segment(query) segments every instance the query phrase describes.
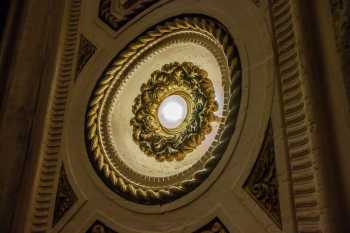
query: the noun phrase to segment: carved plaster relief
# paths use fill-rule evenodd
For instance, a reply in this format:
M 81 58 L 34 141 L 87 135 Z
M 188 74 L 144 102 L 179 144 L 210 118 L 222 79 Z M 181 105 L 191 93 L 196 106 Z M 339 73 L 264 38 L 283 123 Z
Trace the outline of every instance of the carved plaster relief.
M 234 45 L 228 43 L 227 46 L 223 46 L 224 54 L 229 54 L 228 57 L 230 58 L 227 64 L 230 70 L 233 75 L 229 77 L 231 79 L 230 84 L 227 88 L 223 88 L 224 97 L 222 101 L 227 103 L 226 108 L 227 106 L 226 112 L 224 107 L 221 108 L 222 114 L 220 115 L 226 116 L 226 120 L 227 118 L 231 124 L 227 126 L 227 130 L 224 129 L 224 123 L 222 128 L 218 127 L 218 131 L 223 130 L 221 135 L 217 137 L 214 137 L 215 140 L 219 139 L 222 143 L 222 145 L 215 148 L 210 147 L 213 153 L 216 152 L 221 155 L 225 151 L 225 147 L 227 142 L 230 138 L 232 131 L 235 127 L 235 122 L 237 117 L 237 113 L 239 109 L 239 104 L 236 103 L 240 102 L 241 89 L 240 84 L 241 79 L 240 66 L 240 61 L 237 50 Z M 165 190 L 169 192 L 159 192 L 157 197 L 157 192 L 144 192 L 145 190 L 140 189 L 136 189 L 118 177 L 116 178 L 111 175 L 115 169 L 111 167 L 110 169 L 105 166 L 103 166 L 101 153 L 98 156 L 94 158 L 95 168 L 100 171 L 100 177 L 104 176 L 111 179 L 108 180 L 110 186 L 117 185 L 123 188 L 120 189 L 128 194 L 126 195 L 133 195 L 138 204 L 142 202 L 136 200 L 137 198 L 150 197 L 153 198 L 154 196 L 157 198 L 169 197 L 169 193 L 183 193 L 184 190 L 192 190 L 193 186 L 199 183 L 196 181 L 200 181 L 206 179 L 209 175 L 211 170 L 216 166 L 217 160 L 214 158 L 208 162 L 207 166 L 205 171 L 201 170 L 196 170 L 200 172 L 198 172 L 190 179 L 185 183 L 184 188 L 176 189 L 172 186 L 171 189 Z M 177 25 L 180 28 L 190 31 L 195 29 L 197 34 L 204 34 L 206 38 L 209 37 L 209 40 L 215 41 L 220 44 L 227 43 L 229 37 L 225 36 L 225 30 L 215 30 L 215 27 L 210 27 L 211 23 L 207 24 L 205 21 L 197 20 L 193 21 L 185 21 L 167 25 L 170 28 Z M 87 140 L 89 140 L 90 152 L 96 149 L 96 141 L 92 140 L 94 138 L 91 138 L 96 128 L 91 127 L 93 122 L 95 121 L 93 107 L 87 114 L 87 125 L 86 125 L 88 129 Z M 103 195 L 108 195 L 107 201 L 111 200 L 114 202 L 110 202 L 117 206 L 116 202 L 123 202 L 113 196 L 119 196 L 112 192 L 109 193 L 110 190 L 105 191 L 103 182 L 99 183 L 100 180 L 97 181 L 93 184 L 97 183 L 96 186 L 92 186 L 89 191 L 93 189 L 100 189 L 104 191 Z M 60 112 L 53 116 L 54 117 L 53 122 L 59 122 L 63 121 L 64 117 L 64 103 L 63 106 L 58 103 L 59 108 Z M 139 176 L 135 173 L 135 179 L 144 180 L 148 182 L 153 182 L 152 185 L 159 183 L 157 179 L 151 180 L 144 179 L 145 176 Z M 71 75 L 65 74 L 63 81 L 60 85 L 61 87 L 66 85 L 66 83 L 69 83 L 71 79 Z M 40 222 L 38 220 L 36 226 L 38 226 L 37 230 L 32 232 L 45 232 L 47 228 L 39 226 Z M 120 53 L 121 57 L 126 60 L 130 58 L 133 55 L 129 53 Z M 58 138 L 55 145 L 58 144 L 58 146 L 53 148 L 58 150 L 53 154 L 55 155 L 54 159 L 57 159 L 59 144 Z M 78 171 L 73 171 L 76 172 L 74 176 L 84 176 L 80 174 L 82 174 L 85 170 L 83 169 Z M 103 88 L 100 86 L 94 90 L 97 94 L 103 92 Z M 204 228 L 207 230 L 219 229 L 217 224 L 213 224 L 211 228 Z M 61 92 L 56 93 L 61 97 L 68 95 L 68 90 L 62 94 Z M 84 149 L 87 149 L 84 147 L 82 148 L 78 148 L 81 152 L 80 156 L 85 156 Z M 113 75 L 117 73 L 117 70 L 109 70 L 110 73 L 105 74 Z M 95 231 L 102 229 L 108 232 L 108 228 L 105 228 L 101 227 L 96 227 Z M 111 5 L 111 9 L 121 7 L 116 5 L 115 6 Z M 144 203 L 148 204 L 149 199 L 143 199 Z M 89 102 L 93 105 L 89 105 L 89 108 L 99 101 L 95 102 Z M 158 33 L 162 33 L 163 28 L 157 28 L 159 29 Z M 156 33 L 149 36 L 151 37 L 157 37 Z M 207 66 L 199 66 L 204 69 L 207 70 Z M 157 161 L 153 158 L 152 159 L 159 164 L 162 162 Z M 126 3 L 125 1 L 120 1 L 122 5 Z M 104 80 L 107 84 L 108 77 Z M 68 58 L 64 58 L 64 60 L 72 58 L 68 56 Z M 128 124 L 127 126 L 131 129 L 133 128 Z M 138 146 L 133 142 L 134 147 Z M 130 98 L 132 102 L 135 98 Z M 132 118 L 127 118 L 128 122 Z M 106 127 L 102 123 L 100 126 Z M 164 200 L 168 201 L 170 199 L 166 198 Z M 123 6 L 126 7 L 132 7 L 132 3 L 131 6 Z M 114 68 L 118 66 L 117 62 Z M 94 171 L 93 167 L 90 171 Z M 94 176 L 90 174 L 86 176 Z M 180 161 L 172 161 L 175 162 L 182 162 Z M 74 37 L 72 40 L 78 38 Z M 246 85 L 245 90 L 248 89 Z M 161 65 L 157 68 L 160 69 Z M 132 173 L 129 169 L 128 172 Z M 78 20 L 75 17 L 74 20 Z M 71 74 L 73 72 L 70 69 Z M 123 85 L 126 83 L 120 83 Z M 82 159 L 79 156 L 79 160 Z M 147 194 L 151 194 L 149 197 Z M 148 158 L 146 155 L 144 157 Z M 86 169 L 87 171 L 90 167 Z M 222 228 L 226 229 L 224 226 Z M 200 40 L 197 41 L 201 42 Z M 215 89 L 215 82 L 214 87 Z M 48 148 L 51 149 L 52 147 Z M 168 185 L 169 183 L 165 184 Z
M 230 94 L 230 92 L 237 96 L 237 101 L 241 91 L 235 87 L 240 87 L 240 81 L 232 82 L 232 88 L 220 88 L 222 85 L 221 77 L 225 80 L 228 76 L 219 75 L 227 72 L 225 56 L 222 56 L 222 50 L 226 51 L 226 48 L 222 49 L 216 49 L 216 45 L 220 45 L 224 41 L 228 39 L 224 30 L 216 30 L 222 27 L 211 27 L 212 24 L 200 19 L 205 17 L 192 17 L 197 19 L 196 21 L 186 20 L 179 20 L 173 24 L 172 23 L 166 24 L 166 27 L 161 27 L 163 21 L 165 24 L 164 17 L 168 18 L 171 15 L 164 15 L 160 18 L 152 19 L 151 15 L 167 11 L 162 8 L 151 12 L 149 18 L 147 14 L 138 22 L 133 23 L 131 27 L 127 27 L 120 31 L 120 35 L 108 39 L 106 44 L 100 43 L 97 39 L 96 41 L 99 45 L 99 58 L 93 63 L 89 63 L 85 70 L 93 71 L 93 67 L 100 69 L 100 71 L 87 74 L 87 78 L 78 83 L 82 86 L 84 90 L 90 90 L 83 94 L 78 91 L 72 95 L 72 100 L 76 103 L 72 106 L 73 111 L 68 118 L 77 118 L 69 128 L 67 135 L 68 139 L 67 152 L 67 159 L 72 159 L 71 164 L 76 164 L 80 160 L 83 166 L 86 160 L 86 169 L 90 174 L 83 174 L 76 170 L 72 172 L 74 176 L 79 177 L 77 183 L 87 182 L 86 192 L 89 197 L 89 203 L 97 202 L 101 204 L 95 208 L 106 216 L 117 216 L 119 217 L 111 220 L 111 226 L 118 226 L 118 231 L 125 232 L 129 230 L 119 227 L 118 222 L 126 222 L 126 217 L 120 218 L 117 211 L 122 211 L 125 217 L 125 211 L 120 210 L 120 206 L 126 209 L 133 209 L 135 219 L 138 216 L 144 219 L 158 219 L 154 224 L 156 228 L 153 232 L 168 232 L 173 223 L 168 223 L 167 216 L 171 214 L 185 216 L 180 212 L 184 209 L 178 207 L 190 208 L 198 201 L 191 201 L 195 199 L 201 200 L 201 195 L 208 195 L 206 191 L 211 189 L 221 178 L 219 169 L 229 170 L 234 173 L 236 169 L 224 168 L 225 164 L 230 160 L 230 156 L 235 156 L 233 152 L 234 148 L 233 144 L 238 143 L 240 132 L 244 120 L 245 114 L 241 112 L 240 120 L 241 124 L 237 125 L 235 131 L 235 137 L 227 137 L 231 145 L 230 149 L 225 150 L 224 145 L 216 151 L 223 155 L 220 161 L 213 171 L 209 176 L 201 172 L 202 177 L 197 176 L 193 178 L 189 178 L 184 189 L 178 189 L 182 192 L 186 192 L 192 188 L 192 184 L 202 182 L 202 184 L 177 199 L 173 199 L 169 198 L 166 203 L 156 204 L 149 204 L 150 202 L 131 201 L 127 198 L 125 198 L 118 192 L 112 192 L 113 183 L 108 185 L 100 178 L 105 176 L 104 172 L 114 173 L 118 169 L 123 172 L 124 176 L 122 178 L 128 176 L 136 180 L 132 184 L 137 182 L 143 184 L 147 182 L 155 186 L 163 186 L 174 183 L 172 181 L 181 181 L 185 177 L 190 177 L 193 170 L 185 171 L 181 173 L 183 168 L 182 163 L 188 159 L 197 159 L 189 152 L 183 160 L 163 161 L 158 161 L 153 157 L 141 152 L 139 146 L 132 138 L 133 128 L 130 124 L 130 120 L 135 116 L 132 112 L 132 107 L 134 103 L 135 97 L 141 93 L 140 87 L 150 79 L 153 71 L 161 70 L 164 64 L 170 64 L 173 62 L 179 62 L 180 65 L 183 62 L 189 61 L 208 73 L 208 77 L 212 80 L 215 92 L 215 97 L 218 98 L 219 110 L 214 112 L 216 116 L 217 112 L 219 117 L 225 116 L 228 112 L 223 112 L 225 108 L 229 108 L 236 105 L 234 100 L 230 102 L 225 97 L 225 93 Z M 120 81 L 118 89 L 109 89 L 112 97 L 115 90 L 117 98 L 111 98 L 111 101 L 105 102 L 104 106 L 104 110 L 98 111 L 101 115 L 100 122 L 108 122 L 105 124 L 95 124 L 103 131 L 103 143 L 110 142 L 105 144 L 108 152 L 113 152 L 110 155 L 111 161 L 117 161 L 112 164 L 118 168 L 116 169 L 112 168 L 108 169 L 104 167 L 99 175 L 94 172 L 99 169 L 102 159 L 94 161 L 95 167 L 91 167 L 92 155 L 88 156 L 84 153 L 79 154 L 79 151 L 86 151 L 85 144 L 77 148 L 76 145 L 80 145 L 80 135 L 74 136 L 76 132 L 83 131 L 78 127 L 86 126 L 87 119 L 79 119 L 81 114 L 87 114 L 86 106 L 90 107 L 91 95 L 96 89 L 98 91 L 103 90 L 102 86 L 95 86 L 94 84 L 99 82 L 105 78 L 104 71 L 112 77 L 117 75 L 113 68 L 106 70 L 102 68 L 114 61 L 117 63 L 117 54 L 125 55 L 125 60 L 130 59 L 130 64 L 136 64 L 129 67 L 126 65 L 120 65 L 121 69 L 119 72 L 121 73 L 120 77 L 114 80 L 116 84 Z M 252 98 L 254 102 L 257 99 L 262 100 L 259 103 L 248 108 L 247 105 L 248 97 L 240 101 L 242 108 L 249 112 L 252 109 L 259 109 L 254 111 L 253 116 L 259 115 L 258 121 L 254 120 L 256 122 L 267 121 L 267 117 L 260 112 L 265 111 L 265 106 L 270 106 L 271 94 L 271 85 L 267 85 L 268 80 L 271 76 L 268 68 L 265 67 L 272 65 L 270 63 L 259 66 L 258 79 L 259 86 L 255 81 L 254 83 L 265 93 L 262 99 L 260 95 L 258 98 Z M 142 23 L 145 19 L 151 20 L 150 24 L 154 25 L 157 30 L 153 35 L 155 41 L 149 41 L 149 47 L 145 47 L 145 51 L 150 51 L 141 57 L 145 58 L 142 63 L 138 63 L 138 58 L 132 59 L 132 53 L 124 53 L 125 44 L 132 45 L 135 37 L 137 41 L 141 32 L 145 30 Z M 198 217 L 198 222 L 194 223 L 189 219 L 184 220 L 182 224 L 175 226 L 174 233 L 178 228 L 187 230 L 186 232 L 191 232 L 199 228 L 209 220 L 201 221 L 202 217 Z M 177 43 L 159 43 L 157 39 L 162 40 L 163 36 L 157 32 L 166 32 L 168 28 L 174 28 L 174 34 L 177 34 L 176 40 L 170 40 Z M 237 59 L 237 49 L 233 46 L 227 46 L 227 51 L 233 49 L 235 52 L 228 58 L 228 66 L 234 68 L 241 59 Z M 246 97 L 250 93 L 257 93 L 257 89 L 250 90 L 251 86 L 247 84 L 250 76 L 249 62 L 246 62 L 246 76 L 244 88 Z M 126 140 L 133 153 L 120 152 L 122 147 L 117 145 L 122 145 Z M 194 150 L 195 151 L 200 147 L 204 148 L 204 154 L 207 149 L 202 146 L 207 146 L 211 150 L 210 143 L 200 142 L 200 140 Z M 123 161 L 128 167 L 124 166 L 118 166 L 118 162 L 114 153 L 113 147 Z M 134 191 L 131 186 L 126 184 L 125 186 L 120 186 L 126 188 L 124 192 L 128 195 L 133 195 Z M 131 222 L 123 224 L 131 228 L 134 228 L 141 232 L 143 228 L 136 226 L 130 226 Z M 135 28 L 139 28 L 135 32 L 131 33 L 129 37 L 124 39 L 124 35 Z M 234 229 L 235 223 L 229 224 L 230 220 L 225 219 L 225 225 L 227 221 L 229 229 Z M 251 2 L 244 1 L 251 9 L 258 10 Z M 136 194 L 137 198 L 142 198 L 143 193 L 140 189 Z M 235 25 L 230 25 L 228 20 L 225 24 L 227 28 L 233 29 Z M 223 202 L 229 202 L 233 200 L 232 195 L 229 199 L 222 198 Z M 180 19 L 183 17 L 173 13 L 172 19 L 176 18 Z M 209 142 L 214 138 L 218 132 L 214 130 Z M 143 41 L 147 42 L 152 37 L 141 37 Z M 259 135 L 263 135 L 265 130 L 261 129 L 259 124 Z M 152 225 L 153 220 L 142 223 L 145 225 Z M 234 111 L 230 122 L 234 124 L 235 120 Z M 124 41 L 131 39 L 131 43 L 120 43 L 120 41 Z M 157 46 L 152 46 L 153 43 L 161 48 L 166 50 L 156 50 Z M 218 126 L 213 120 L 212 124 L 214 129 Z M 197 34 L 192 36 L 194 29 L 198 29 Z M 235 35 L 235 30 L 231 30 L 229 34 Z M 228 101 L 228 105 L 226 107 L 221 103 Z M 202 152 L 197 154 L 199 159 L 203 155 Z M 148 231 L 152 232 L 153 226 L 149 226 Z M 183 41 L 182 38 L 186 38 L 181 33 L 185 34 L 188 39 Z M 156 56 L 158 57 L 157 62 L 152 63 Z M 266 217 L 263 211 L 260 211 L 259 214 Z M 160 194 L 165 196 L 170 194 L 165 192 Z M 242 51 L 244 55 L 244 45 L 241 45 Z M 249 210 L 245 210 L 245 214 L 249 215 Z M 202 39 L 200 37 L 203 33 L 206 36 Z M 164 174 L 171 174 L 166 177 L 163 179 Z M 230 177 L 237 177 L 238 174 L 234 174 Z M 113 133 L 114 137 L 109 137 L 110 133 Z M 210 35 L 216 35 L 218 38 L 214 38 Z M 237 77 L 243 74 L 237 72 Z M 198 166 L 204 166 L 199 161 Z M 118 179 L 118 185 L 123 183 Z M 228 208 L 234 208 L 235 203 Z M 148 213 L 147 216 L 142 215 L 144 212 Z M 145 29 L 153 30 L 149 26 Z M 202 214 L 206 213 L 206 210 L 201 211 Z M 259 225 L 256 221 L 252 225 Z M 266 62 L 266 53 L 263 59 Z M 88 133 L 85 127 L 86 132 L 85 136 L 87 137 Z M 212 205 L 207 208 L 216 208 Z M 204 186 L 207 190 L 202 192 Z M 120 130 L 115 126 L 120 125 Z M 92 218 L 97 219 L 105 220 L 103 218 Z M 193 6 L 197 6 L 193 0 Z M 147 168 L 150 163 L 154 164 Z M 213 39 L 207 41 L 208 37 Z M 209 42 L 214 40 L 215 44 Z M 230 205 L 226 203 L 225 208 Z M 168 7 L 165 3 L 163 7 Z M 230 45 L 229 40 L 226 45 Z M 151 114 L 156 118 L 156 114 Z M 249 128 L 253 125 L 249 123 Z M 226 131 L 228 136 L 230 131 Z M 148 194 L 153 194 L 149 190 Z M 221 67 L 217 70 L 215 67 Z M 126 93 L 121 97 L 123 92 Z M 211 0 L 211 4 L 215 3 Z M 178 25 L 178 29 L 174 27 Z M 239 31 L 240 27 L 236 27 Z M 256 132 L 255 126 L 254 128 L 254 132 Z M 222 58 L 217 60 L 217 57 Z M 178 1 L 179 5 L 182 3 Z M 93 33 L 90 31 L 89 35 Z M 158 54 L 165 54 L 161 56 Z M 133 90 L 129 88 L 134 87 Z M 199 178 L 201 180 L 194 180 Z M 90 223 L 86 225 L 91 226 Z M 167 212 L 170 208 L 171 211 Z M 229 1 L 225 1 L 229 4 Z M 258 45 L 261 47 L 261 43 Z M 259 51 L 259 49 L 253 49 Z M 195 166 L 193 169 L 197 169 Z M 268 232 L 264 230 L 262 232 Z M 251 202 L 255 203 L 250 199 Z M 239 70 L 238 68 L 235 72 Z M 248 198 L 250 197 L 246 194 Z M 253 218 L 254 216 L 249 216 Z M 169 226 L 169 228 L 164 227 Z M 165 231 L 162 227 L 166 229 Z
M 230 137 L 234 131 L 240 104 L 241 88 L 241 70 L 238 52 L 231 37 L 220 24 L 208 18 L 202 17 L 180 17 L 163 23 L 153 29 L 146 32 L 129 45 L 111 64 L 106 70 L 92 94 L 86 118 L 86 141 L 92 163 L 100 176 L 112 190 L 130 200 L 144 204 L 156 204 L 170 202 L 186 194 L 194 189 L 207 178 L 214 169 L 226 149 Z M 185 127 L 171 136 L 156 126 L 158 121 L 157 114 L 145 114 L 158 109 L 152 105 L 152 99 L 161 99 L 162 92 L 167 92 L 168 87 L 172 88 L 169 93 L 190 93 L 189 103 L 193 106 L 193 113 Z M 186 74 L 181 68 L 169 73 L 159 73 L 160 77 L 157 91 L 147 92 L 148 86 L 140 81 L 150 79 L 155 81 L 158 76 L 154 74 L 154 68 L 161 66 L 163 70 L 170 68 L 164 64 L 165 58 L 176 61 L 180 60 L 188 68 L 192 67 L 189 62 L 197 64 L 207 70 L 207 75 L 198 69 L 189 69 Z M 162 153 L 157 161 L 144 155 L 144 151 L 154 142 L 153 153 L 163 150 L 164 146 L 175 153 L 176 149 L 193 153 L 184 159 L 171 160 L 171 155 L 166 163 Z M 174 81 L 177 74 L 180 85 L 161 85 L 168 76 Z M 164 138 L 178 137 L 174 145 L 169 149 L 169 142 L 163 143 Z M 186 130 L 188 137 L 188 143 L 179 144 L 181 137 Z M 149 126 L 140 132 L 137 127 L 140 122 Z M 136 102 L 136 108 L 133 101 L 138 95 L 140 88 L 144 92 Z M 214 117 L 213 111 L 217 111 L 221 118 Z M 213 59 L 209 64 L 203 58 Z M 192 77 L 187 84 L 186 79 L 188 75 Z M 216 94 L 219 104 L 213 99 Z M 119 108 L 125 110 L 117 114 Z M 134 130 L 129 126 L 130 120 Z M 136 144 L 140 144 L 141 152 Z M 165 137 L 160 138 L 160 133 Z M 161 165 L 159 160 L 164 161 Z M 199 70 L 202 74 L 198 76 Z M 212 82 L 208 82 L 209 77 Z
M 86 233 L 116 233 L 118 232 L 114 231 L 110 228 L 105 225 L 101 222 L 100 221 L 96 221 L 88 230 Z
M 100 0 L 99 11 L 99 18 L 111 28 L 116 31 L 138 14 L 144 10 L 148 7 L 159 1 L 157 0 L 133 0 L 129 1 L 121 0 Z
M 27 232 L 40 233 L 47 232 L 51 225 L 49 218 L 49 209 L 54 208 L 51 204 L 55 196 L 55 181 L 58 174 L 58 168 L 60 159 L 59 155 L 62 139 L 62 135 L 65 123 L 65 112 L 70 86 L 74 78 L 74 66 L 73 62 L 75 54 L 78 38 L 78 29 L 80 14 L 81 0 L 72 0 L 67 2 L 67 6 L 68 10 L 65 22 L 67 26 L 65 31 L 59 67 L 59 71 L 53 82 L 55 84 L 52 92 L 53 96 L 48 106 L 47 115 L 44 123 L 48 125 L 44 132 L 45 136 L 42 145 L 40 157 L 41 161 L 39 171 L 39 177 L 38 184 L 35 188 L 35 198 L 31 212 L 32 218 L 30 224 L 31 225 Z
M 79 46 L 77 63 L 76 70 L 76 77 L 78 77 L 78 76 L 91 57 L 93 56 L 97 49 L 95 45 L 91 42 L 82 34 L 80 36 L 80 41 Z
M 318 146 L 315 132 L 312 129 L 316 127 L 313 121 L 313 107 L 310 103 L 310 87 L 307 80 L 311 78 L 307 70 L 306 58 L 301 59 L 304 51 L 301 42 L 302 35 L 300 27 L 298 2 L 290 0 L 271 0 L 271 16 L 274 33 L 275 48 L 277 60 L 276 65 L 280 85 L 279 94 L 283 123 L 285 141 L 289 157 L 289 165 L 294 206 L 294 211 L 298 232 L 324 232 L 328 223 L 321 220 L 322 217 L 326 217 L 327 213 L 322 211 L 321 206 L 326 204 L 322 198 L 322 191 L 319 186 L 323 185 L 319 174 L 321 171 L 319 166 L 320 154 L 316 149 Z
M 57 191 L 53 218 L 53 225 L 55 225 L 63 216 L 75 203 L 77 201 L 77 197 L 74 192 L 70 184 L 68 179 L 63 165 L 62 165 L 60 173 Z
M 186 154 L 193 152 L 205 139 L 212 130 L 211 122 L 220 121 L 220 117 L 215 115 L 219 105 L 215 98 L 215 90 L 212 82 L 208 77 L 208 72 L 189 62 L 165 64 L 160 70 L 156 70 L 151 74 L 152 78 L 141 86 L 142 92 L 135 99 L 133 107 L 134 116 L 129 123 L 133 126 L 133 137 L 135 142 L 139 145 L 141 150 L 149 156 L 153 156 L 159 161 L 164 161 L 183 160 Z M 169 98 L 177 96 L 185 101 L 186 113 L 182 122 L 177 126 L 168 128 L 160 121 L 159 112 L 162 102 Z M 148 118 L 150 122 L 144 122 L 144 118 Z M 147 99 L 142 98 L 146 95 L 151 97 Z M 174 115 L 175 111 L 170 113 Z M 152 94 L 157 93 L 157 95 Z
M 220 220 L 220 219 L 216 217 L 215 219 L 214 219 L 210 222 L 198 230 L 193 233 L 230 233 L 225 226 Z
M 270 125 L 267 131 L 264 142 L 261 149 L 260 154 L 254 166 L 252 171 L 243 187 L 259 205 L 281 228 L 281 218 L 279 198 L 278 185 L 278 181 L 276 175 L 275 153 L 273 137 L 272 126 Z

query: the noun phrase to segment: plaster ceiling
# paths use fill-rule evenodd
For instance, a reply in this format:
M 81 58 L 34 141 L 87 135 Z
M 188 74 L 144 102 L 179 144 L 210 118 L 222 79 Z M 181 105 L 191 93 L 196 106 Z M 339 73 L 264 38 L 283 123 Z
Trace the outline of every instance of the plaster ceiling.
M 229 232 L 281 232 L 280 228 L 243 188 L 253 168 L 263 143 L 271 112 L 273 92 L 273 54 L 269 28 L 265 11 L 248 0 L 223 1 L 140 1 L 123 8 L 123 2 L 102 0 L 83 1 L 79 30 L 87 43 L 78 60 L 85 62 L 77 65 L 80 71 L 71 93 L 67 114 L 68 121 L 63 142 L 63 165 L 78 201 L 73 206 L 55 226 L 54 231 L 69 232 L 78 228 L 80 232 L 91 232 L 101 224 L 116 232 L 194 232 L 199 229 L 208 229 L 220 225 Z M 203 120 L 193 133 L 198 140 L 186 138 L 189 134 L 184 133 L 196 115 L 191 115 L 199 102 L 194 100 L 191 95 L 194 89 L 185 87 L 177 83 L 159 99 L 155 98 L 136 104 L 138 99 L 153 82 L 152 78 L 163 72 L 173 78 L 177 74 L 169 72 L 167 66 L 174 67 L 185 77 L 189 75 L 188 68 L 195 70 L 199 80 L 207 80 L 207 92 L 201 90 L 209 106 L 218 105 L 203 111 Z M 182 98 L 180 106 L 187 106 L 187 114 L 181 116 L 179 127 L 165 127 L 159 118 L 159 108 L 167 97 L 176 95 Z M 155 150 L 158 141 L 148 139 L 165 134 L 168 145 L 160 150 Z M 152 119 L 137 118 L 139 110 L 149 108 L 153 103 L 155 110 L 150 114 L 141 115 Z M 138 129 L 153 130 L 147 140 L 140 136 L 143 131 Z M 185 138 L 179 146 L 170 143 L 178 141 L 179 137 Z M 164 89 L 159 88 L 153 94 L 159 94 Z

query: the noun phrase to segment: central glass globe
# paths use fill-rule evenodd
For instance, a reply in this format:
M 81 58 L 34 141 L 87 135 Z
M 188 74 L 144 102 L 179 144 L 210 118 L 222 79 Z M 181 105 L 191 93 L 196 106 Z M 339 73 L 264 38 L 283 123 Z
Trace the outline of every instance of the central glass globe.
M 187 115 L 187 104 L 186 100 L 182 97 L 178 95 L 171 95 L 167 97 L 161 102 L 161 103 L 158 110 L 158 117 L 160 122 L 163 127 L 170 129 L 174 129 L 180 126 L 181 124 L 185 119 Z

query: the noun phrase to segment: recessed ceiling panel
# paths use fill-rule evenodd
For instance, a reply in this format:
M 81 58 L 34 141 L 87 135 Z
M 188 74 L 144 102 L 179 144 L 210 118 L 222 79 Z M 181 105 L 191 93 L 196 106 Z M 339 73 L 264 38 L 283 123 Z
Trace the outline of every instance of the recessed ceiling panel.
M 167 203 L 180 197 L 197 187 L 209 176 L 225 151 L 229 140 L 234 130 L 241 97 L 241 70 L 239 56 L 233 40 L 222 25 L 216 21 L 205 17 L 179 17 L 162 23 L 144 33 L 127 46 L 109 65 L 93 91 L 86 117 L 86 140 L 90 159 L 102 180 L 115 192 L 130 200 L 144 204 L 156 204 Z

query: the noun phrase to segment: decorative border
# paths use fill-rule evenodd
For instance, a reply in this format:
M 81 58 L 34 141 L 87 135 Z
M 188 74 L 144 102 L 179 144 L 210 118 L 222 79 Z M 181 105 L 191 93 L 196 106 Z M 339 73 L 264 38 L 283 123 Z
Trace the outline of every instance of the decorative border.
M 286 145 L 289 156 L 289 170 L 291 177 L 291 184 L 293 192 L 294 211 L 297 225 L 297 232 L 322 232 L 321 222 L 320 195 L 318 184 L 321 181 L 317 179 L 318 175 L 316 170 L 317 154 L 313 149 L 314 142 L 311 134 L 312 124 L 311 106 L 307 103 L 308 89 L 302 61 L 300 59 L 300 46 L 297 39 L 298 33 L 297 28 L 295 3 L 291 0 L 270 0 L 270 10 L 274 36 L 277 61 L 277 69 L 280 85 L 280 95 Z
M 184 17 L 168 21 L 161 25 L 156 26 L 155 29 L 151 30 L 140 36 L 125 49 L 107 69 L 101 80 L 98 83 L 89 102 L 89 105 L 86 116 L 86 134 L 87 146 L 91 161 L 101 178 L 111 189 L 127 199 L 143 204 L 164 204 L 180 197 L 196 188 L 203 180 L 207 178 L 221 158 L 226 148 L 230 138 L 235 128 L 235 123 L 239 110 L 241 95 L 241 66 L 238 56 L 238 52 L 234 46 L 233 41 L 220 24 L 206 18 L 190 17 Z M 201 32 L 215 38 L 221 43 L 228 60 L 231 76 L 230 91 L 230 95 L 228 103 L 228 110 L 225 121 L 225 125 L 220 136 L 217 140 L 217 145 L 204 165 L 204 168 L 194 173 L 191 179 L 182 181 L 177 184 L 163 188 L 157 189 L 146 188 L 129 182 L 122 176 L 117 175 L 105 157 L 102 147 L 101 140 L 98 133 L 99 129 L 98 122 L 102 104 L 110 85 L 126 63 L 143 48 L 157 39 L 167 34 L 178 31 L 179 30 L 191 30 Z M 120 79 L 116 82 L 122 82 Z
M 112 5 L 113 7 L 112 1 L 114 0 L 100 0 L 99 11 L 99 18 L 112 29 L 115 31 L 119 30 L 124 25 L 138 14 L 150 6 L 159 1 L 157 0 L 144 0 L 138 2 L 128 14 L 124 15 L 123 16 L 119 18 L 113 15 L 112 12 Z
M 78 29 L 81 5 L 81 0 L 68 0 L 66 6 L 67 12 L 65 24 L 67 26 L 64 37 L 63 51 L 60 60 L 58 78 L 54 81 L 53 98 L 48 107 L 48 129 L 45 133 L 44 146 L 41 152 L 42 163 L 40 168 L 38 184 L 36 188 L 33 204 L 33 210 L 31 218 L 31 233 L 38 233 L 47 232 L 51 224 L 49 219 L 52 203 L 55 197 L 55 187 L 57 176 L 59 169 L 59 154 L 64 124 L 64 118 L 66 105 L 71 84 L 73 80 L 74 68 L 74 64 L 73 62 L 78 41 Z
M 125 164 L 124 161 L 117 156 L 113 156 L 112 162 L 114 166 L 118 166 L 114 169 L 118 170 L 122 173 L 132 177 L 135 183 L 142 182 L 142 184 L 146 186 L 148 185 L 158 187 L 160 183 L 164 183 L 161 186 L 168 184 L 172 184 L 184 179 L 188 179 L 189 175 L 203 166 L 203 161 L 207 160 L 215 147 L 210 146 L 209 149 L 201 159 L 195 163 L 189 168 L 175 175 L 168 176 L 166 182 L 164 179 L 152 177 L 138 173 Z M 213 45 L 218 42 L 213 38 L 211 38 L 203 34 L 201 35 L 197 32 L 187 32 L 187 30 L 183 32 L 176 32 L 176 37 L 169 39 L 173 36 L 167 36 L 166 40 L 161 42 L 162 46 L 157 47 L 158 53 L 172 44 L 180 43 L 177 38 L 183 33 L 185 35 L 192 35 L 183 37 L 182 41 L 187 42 L 196 43 L 211 51 L 218 61 L 226 61 L 225 55 L 222 50 L 219 56 L 219 48 Z M 111 119 L 107 118 L 114 112 L 113 108 L 107 108 L 103 107 L 101 114 L 101 121 L 100 130 L 101 128 L 102 141 L 105 146 L 106 153 L 117 155 L 118 153 L 115 146 L 111 140 L 108 140 L 108 135 L 112 135 Z M 228 71 L 227 65 L 221 64 L 225 62 L 219 62 L 221 69 L 225 74 L 222 78 L 222 85 L 224 88 L 224 105 L 228 106 L 229 93 L 230 91 L 227 83 L 229 83 L 230 75 Z M 109 92 L 109 97 L 104 101 L 103 106 L 109 105 L 113 106 L 116 100 L 115 95 L 118 91 L 118 86 L 114 84 L 113 88 Z M 153 46 L 151 44 L 142 50 L 148 53 L 152 53 L 149 49 Z M 221 121 L 218 128 L 222 132 L 225 122 Z M 222 114 L 227 114 L 227 106 L 223 110 Z M 139 60 L 140 64 L 144 62 L 145 58 Z M 134 69 L 130 69 L 130 74 L 134 72 Z M 217 132 L 216 137 L 219 136 Z M 147 181 L 147 184 L 143 183 Z

